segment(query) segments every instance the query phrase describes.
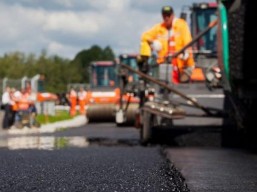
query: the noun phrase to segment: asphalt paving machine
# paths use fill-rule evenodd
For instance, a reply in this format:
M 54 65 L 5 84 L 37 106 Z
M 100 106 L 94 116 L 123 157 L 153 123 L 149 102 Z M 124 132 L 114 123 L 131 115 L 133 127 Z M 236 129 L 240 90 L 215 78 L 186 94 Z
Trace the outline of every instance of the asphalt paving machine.
M 250 23 L 252 18 L 254 18 L 254 8 L 253 1 L 247 0 L 226 0 L 217 2 L 214 19 L 194 36 L 192 41 L 172 56 L 175 57 L 184 52 L 187 48 L 196 44 L 209 46 L 217 51 L 213 52 L 217 54 L 218 66 L 222 75 L 220 82 L 224 92 L 225 98 L 223 110 L 216 108 L 201 105 L 200 103 L 181 92 L 173 85 L 154 77 L 153 72 L 151 72 L 151 63 L 148 59 L 138 62 L 139 69 L 133 68 L 125 64 L 121 63 L 121 67 L 131 72 L 135 73 L 140 77 L 138 82 L 139 88 L 137 88 L 140 101 L 138 120 L 137 126 L 140 130 L 141 140 L 142 144 L 150 143 L 154 135 L 153 129 L 160 127 L 165 127 L 172 128 L 174 119 L 182 118 L 186 117 L 187 113 L 183 106 L 189 106 L 200 110 L 205 113 L 201 117 L 219 117 L 223 118 L 222 141 L 223 146 L 243 145 L 257 150 L 257 129 L 254 125 L 256 116 L 255 110 L 257 106 L 257 84 L 256 67 L 251 57 L 254 53 L 252 48 L 256 42 L 256 30 Z M 213 35 L 213 45 L 203 37 L 217 26 L 217 29 Z M 149 99 L 148 94 L 157 86 L 162 90 L 161 94 L 154 94 L 153 99 Z M 208 58 L 212 58 L 211 54 L 207 54 L 199 48 L 198 57 L 204 56 Z M 171 95 L 176 95 L 185 100 L 185 102 L 176 101 Z M 211 66 L 213 62 L 205 62 Z M 211 83 L 207 86 L 215 85 Z
M 257 39 L 257 29 L 253 26 L 252 19 L 256 17 L 257 13 L 254 5 L 254 1 L 248 0 L 225 0 L 221 1 L 218 1 L 219 5 L 218 14 L 219 21 L 217 37 L 218 39 L 218 55 L 219 63 L 223 73 L 223 86 L 225 98 L 224 105 L 224 109 L 228 114 L 228 118 L 224 120 L 224 124 L 227 125 L 223 131 L 223 139 L 224 145 L 232 146 L 234 145 L 245 146 L 252 149 L 257 150 L 257 130 L 255 124 L 257 116 L 256 114 L 257 102 L 257 79 L 256 70 L 257 68 L 253 58 L 255 51 L 253 47 L 256 45 Z
M 196 64 L 195 68 L 191 77 L 191 81 L 204 81 L 209 89 L 217 88 L 221 87 L 221 78 L 222 76 L 220 68 L 218 64 L 217 51 L 217 28 L 216 26 L 210 29 L 193 44 L 194 57 Z M 190 6 L 184 6 L 181 12 L 180 17 L 186 20 L 190 24 L 190 28 L 191 32 L 193 38 L 197 36 L 201 32 L 212 22 L 217 19 L 217 11 L 218 3 L 214 2 L 208 3 L 202 2 L 200 3 L 194 3 Z
M 175 89 L 175 85 L 171 81 L 170 74 L 172 74 L 172 66 L 167 62 L 160 65 L 156 64 L 156 59 L 154 55 L 150 58 L 140 58 L 136 66 L 125 66 L 123 62 L 121 64 L 123 71 L 119 73 L 122 77 L 120 83 L 122 92 L 127 91 L 132 92 L 127 87 L 132 87 L 128 83 L 126 71 L 136 73 L 138 76 L 137 80 L 134 84 L 134 94 L 139 96 L 140 100 L 139 109 L 137 110 L 136 123 L 136 127 L 140 129 L 142 143 L 147 143 L 154 137 L 152 129 L 159 126 L 172 127 L 173 123 L 173 119 L 180 119 L 185 117 L 186 111 L 181 106 L 182 104 L 170 100 L 170 93 L 178 95 L 184 99 L 191 105 L 201 109 L 209 115 L 211 112 L 191 98 L 179 91 Z M 216 18 L 217 4 L 200 3 L 202 4 L 194 4 L 187 10 L 183 10 L 181 17 L 186 20 L 190 18 L 192 35 L 193 35 L 193 41 L 171 57 L 175 57 L 184 52 L 189 46 L 194 46 L 194 54 L 196 62 L 196 67 L 190 79 L 190 83 L 193 83 L 201 81 L 207 81 L 206 77 L 210 77 L 210 75 L 206 75 L 209 70 L 213 65 L 217 66 L 217 52 L 215 49 L 216 41 L 215 37 L 216 33 Z M 208 78 L 208 85 L 214 85 L 213 83 L 215 78 Z M 209 46 L 211 42 L 213 45 Z M 217 111 L 215 111 L 216 116 Z

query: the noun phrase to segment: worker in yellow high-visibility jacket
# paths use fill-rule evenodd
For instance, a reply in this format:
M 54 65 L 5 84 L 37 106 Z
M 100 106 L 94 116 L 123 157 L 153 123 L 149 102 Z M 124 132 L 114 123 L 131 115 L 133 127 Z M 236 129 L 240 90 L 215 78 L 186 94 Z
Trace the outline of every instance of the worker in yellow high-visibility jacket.
M 160 64 L 165 62 L 168 56 L 172 55 L 178 51 L 190 42 L 191 42 L 192 38 L 187 22 L 184 19 L 176 18 L 174 14 L 173 8 L 170 6 L 164 6 L 161 11 L 163 20 L 164 21 L 155 25 L 150 29 L 144 32 L 141 37 L 140 54 L 142 56 L 150 56 L 153 48 L 157 53 L 157 63 Z M 181 82 L 188 81 L 194 68 L 195 64 L 191 47 L 184 52 L 185 53 L 180 55 L 176 58 L 172 58 L 171 62 L 173 66 L 173 74 L 172 81 L 175 83 Z

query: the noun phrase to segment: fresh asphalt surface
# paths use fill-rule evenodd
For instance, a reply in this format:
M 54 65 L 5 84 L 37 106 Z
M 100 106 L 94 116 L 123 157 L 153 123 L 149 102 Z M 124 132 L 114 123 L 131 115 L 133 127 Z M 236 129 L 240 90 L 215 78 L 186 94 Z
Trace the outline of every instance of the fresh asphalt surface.
M 25 130 L 26 133 L 19 132 L 3 133 L 1 136 L 2 144 L 0 164 L 0 191 L 91 191 L 159 191 L 188 191 L 180 175 L 167 161 L 162 154 L 162 148 L 159 146 L 146 147 L 140 146 L 138 141 L 139 131 L 132 127 L 126 127 L 119 129 L 112 123 L 98 123 L 96 124 L 89 124 L 77 127 L 67 128 L 63 128 L 56 132 L 50 130 L 41 132 L 33 130 Z
M 184 178 L 186 178 L 186 182 L 191 192 L 257 192 L 257 155 L 242 150 L 236 149 L 229 149 L 211 148 L 187 147 L 182 149 L 178 148 L 166 149 L 166 153 L 168 158 L 173 162 L 176 168 L 180 171 Z
M 162 145 L 155 144 L 144 147 L 139 144 L 139 131 L 132 127 L 117 128 L 114 123 L 105 123 L 87 124 L 85 118 L 79 117 L 72 121 L 46 126 L 36 130 L 20 130 L 0 131 L 0 191 L 126 191 L 181 191 L 204 192 L 215 191 L 236 192 L 250 192 L 257 191 L 257 155 L 241 149 L 226 149 L 220 147 L 220 136 L 215 127 L 219 130 L 221 120 L 217 118 L 187 118 L 183 121 L 175 121 L 176 125 L 203 125 L 211 125 L 211 131 L 198 130 L 184 135 L 180 135 L 176 139 L 178 146 Z M 222 95 L 214 90 L 215 98 L 208 102 L 204 94 L 191 94 L 201 102 L 205 102 L 212 106 L 222 105 Z

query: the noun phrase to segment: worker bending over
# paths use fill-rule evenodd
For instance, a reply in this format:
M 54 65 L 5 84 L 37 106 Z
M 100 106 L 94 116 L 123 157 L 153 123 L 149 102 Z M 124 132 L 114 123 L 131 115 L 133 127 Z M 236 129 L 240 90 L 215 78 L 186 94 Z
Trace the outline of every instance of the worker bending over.
M 194 61 L 191 47 L 185 50 L 184 54 L 180 54 L 177 58 L 172 58 L 172 55 L 178 51 L 190 42 L 191 42 L 192 38 L 188 25 L 185 20 L 175 17 L 173 9 L 171 6 L 164 6 L 161 11 L 163 20 L 163 22 L 157 24 L 147 31 L 144 32 L 141 37 L 140 54 L 143 57 L 150 57 L 154 48 L 157 53 L 157 63 L 160 64 L 169 62 L 172 63 L 172 74 L 173 72 L 172 81 L 175 83 L 184 82 L 188 82 L 189 80 L 195 65 Z M 171 55 L 171 62 L 169 59 Z

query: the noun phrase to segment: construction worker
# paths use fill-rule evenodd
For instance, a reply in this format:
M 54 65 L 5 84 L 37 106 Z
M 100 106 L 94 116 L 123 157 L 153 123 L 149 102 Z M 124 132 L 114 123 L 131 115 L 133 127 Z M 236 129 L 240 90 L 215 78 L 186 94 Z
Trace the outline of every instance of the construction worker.
M 37 98 L 36 94 L 32 93 L 32 89 L 30 87 L 30 86 L 26 88 L 26 93 L 28 98 L 29 106 L 28 110 L 30 115 L 28 116 L 30 116 L 29 123 L 29 127 L 32 128 L 34 127 L 35 128 L 37 124 L 36 119 L 37 113 L 37 109 L 35 104 L 37 99 Z
M 11 119 L 10 117 L 12 112 L 11 107 L 13 103 L 11 97 L 11 89 L 8 85 L 6 88 L 5 86 L 5 90 L 3 94 L 2 95 L 2 104 L 4 108 L 4 115 L 2 124 L 2 128 L 5 129 L 9 129 L 11 126 Z
M 11 125 L 13 125 L 15 121 L 15 119 L 18 109 L 17 98 L 20 98 L 21 92 L 15 88 L 13 88 L 15 87 L 11 88 L 11 94 L 10 94 L 12 101 L 12 116 Z
M 15 126 L 19 126 L 19 125 L 23 120 L 23 118 L 27 119 L 28 123 L 29 123 L 30 114 L 29 109 L 31 102 L 29 98 L 30 95 L 26 92 L 25 88 L 23 88 L 22 87 L 21 92 L 17 92 L 15 93 L 15 97 L 12 99 L 16 102 L 17 106 L 17 110 L 18 109 L 16 113 L 15 120 L 14 126 L 15 124 Z
M 173 9 L 171 6 L 164 6 L 161 10 L 163 22 L 159 23 L 155 25 L 149 30 L 144 32 L 141 37 L 140 53 L 141 57 L 150 57 L 154 49 L 157 54 L 157 62 L 158 64 L 170 62 L 172 63 L 173 75 L 172 80 L 174 83 L 185 82 L 189 81 L 191 75 L 195 65 L 192 52 L 192 48 L 188 48 L 184 53 L 180 55 L 176 58 L 172 58 L 172 55 L 189 43 L 192 39 L 189 27 L 185 20 L 175 17 Z M 171 61 L 168 60 L 169 56 L 171 56 Z
M 78 93 L 78 94 L 79 110 L 81 115 L 85 115 L 86 113 L 85 107 L 86 103 L 87 92 L 85 91 L 83 87 L 80 87 L 80 89 Z
M 75 116 L 76 114 L 77 97 L 77 93 L 73 87 L 72 87 L 69 92 L 69 96 L 68 94 L 70 105 L 70 116 Z

